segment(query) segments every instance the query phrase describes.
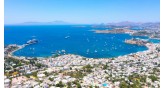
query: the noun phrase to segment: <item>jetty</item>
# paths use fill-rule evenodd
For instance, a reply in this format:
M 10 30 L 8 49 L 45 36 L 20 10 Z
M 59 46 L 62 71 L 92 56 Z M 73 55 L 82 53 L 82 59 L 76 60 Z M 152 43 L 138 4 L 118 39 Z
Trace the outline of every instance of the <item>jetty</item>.
M 38 40 L 37 39 L 33 39 L 26 42 L 26 43 L 22 45 L 12 44 L 9 45 L 5 47 L 4 52 L 5 57 L 6 56 L 11 56 L 9 57 L 14 56 L 12 54 L 17 51 L 29 45 L 33 44 L 38 43 Z
M 38 40 L 37 39 L 34 39 L 27 41 L 26 45 L 27 44 L 31 44 L 38 43 Z

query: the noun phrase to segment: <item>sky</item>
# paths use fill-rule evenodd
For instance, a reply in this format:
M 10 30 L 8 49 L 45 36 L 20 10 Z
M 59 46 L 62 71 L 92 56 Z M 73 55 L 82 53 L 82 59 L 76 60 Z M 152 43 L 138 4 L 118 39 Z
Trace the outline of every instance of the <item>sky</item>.
M 159 22 L 160 20 L 160 1 L 158 0 L 4 0 L 4 23 L 7 24 L 14 24 L 28 22 L 49 22 L 58 20 L 73 23 L 84 23 L 89 24 L 98 23 L 102 23 L 119 22 L 123 21 L 144 22 Z

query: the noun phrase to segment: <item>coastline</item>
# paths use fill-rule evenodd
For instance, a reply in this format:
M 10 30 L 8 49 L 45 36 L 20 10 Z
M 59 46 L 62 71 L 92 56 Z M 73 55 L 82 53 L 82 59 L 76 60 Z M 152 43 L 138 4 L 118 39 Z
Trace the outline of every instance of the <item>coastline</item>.
M 138 52 L 120 56 L 113 58 L 88 58 L 78 55 L 70 54 L 62 55 L 55 57 L 51 57 L 40 59 L 38 56 L 38 59 L 32 59 L 34 58 L 29 59 L 28 57 L 19 57 L 12 55 L 10 56 L 15 57 L 21 61 L 26 61 L 29 63 L 35 63 L 35 65 L 29 64 L 25 64 L 21 67 L 24 68 L 16 70 L 18 71 L 29 68 L 27 69 L 29 70 L 25 70 L 16 74 L 21 76 L 13 76 L 15 77 L 5 75 L 6 79 L 7 80 L 11 81 L 11 85 L 14 86 L 19 86 L 19 83 L 25 84 L 26 86 L 27 82 L 36 82 L 37 84 L 41 84 L 37 81 L 41 81 L 46 84 L 52 85 L 52 82 L 56 84 L 60 82 L 65 83 L 63 84 L 67 85 L 67 82 L 74 82 L 78 80 L 83 88 L 87 88 L 88 87 L 94 83 L 94 86 L 98 86 L 102 88 L 105 83 L 108 88 L 118 87 L 117 88 L 121 85 L 123 81 L 126 82 L 132 83 L 129 78 L 135 75 L 136 74 L 138 74 L 140 80 L 142 76 L 143 77 L 146 77 L 146 82 L 140 84 L 144 84 L 142 88 L 146 86 L 148 82 L 155 86 L 159 86 L 159 81 L 160 77 L 159 77 L 160 57 L 159 59 L 160 55 L 159 48 L 160 50 L 160 44 L 148 43 L 144 45 L 149 49 L 142 51 Z M 150 81 L 153 79 L 149 78 L 153 76 L 156 77 L 156 81 Z M 14 52 L 18 50 L 24 48 L 22 47 L 19 48 L 15 50 L 14 51 Z M 156 73 L 154 69 L 158 70 Z M 27 76 L 30 75 L 30 78 Z M 27 81 L 22 81 L 22 80 L 26 80 Z M 19 81 L 21 82 L 16 83 Z
M 22 44 L 24 45 L 17 45 L 19 48 L 13 51 L 9 54 L 10 57 L 19 58 L 20 58 L 20 57 L 25 59 L 26 58 L 31 59 L 35 58 L 40 59 L 48 58 L 52 57 L 52 55 L 47 57 L 31 57 L 23 56 L 19 56 L 13 55 L 13 53 L 19 50 L 24 48 L 24 46 L 25 48 L 27 44 Z M 109 59 L 116 58 L 120 57 L 134 54 L 139 53 L 141 53 L 142 51 L 142 53 L 146 51 L 150 50 L 150 46 L 149 48 L 146 44 L 144 46 L 148 47 L 147 48 L 147 50 L 139 51 L 138 51 L 134 53 L 130 53 L 125 55 L 120 55 L 116 57 L 112 57 L 108 58 L 110 57 L 106 58 L 89 58 L 91 59 Z M 63 54 L 66 55 L 76 55 L 78 54 Z M 87 58 L 89 57 L 85 57 L 80 55 L 79 56 L 86 58 Z M 153 42 L 153 44 L 154 44 L 154 43 Z M 61 55 L 60 54 L 60 56 L 61 56 Z

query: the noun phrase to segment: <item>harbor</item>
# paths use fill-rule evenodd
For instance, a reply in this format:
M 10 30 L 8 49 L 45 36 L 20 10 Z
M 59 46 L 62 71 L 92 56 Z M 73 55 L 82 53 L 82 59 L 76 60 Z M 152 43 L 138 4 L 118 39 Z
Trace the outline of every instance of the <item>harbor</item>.
M 9 76 L 5 76 L 9 83 L 7 81 L 5 84 L 7 87 L 10 83 L 10 80 L 7 78 L 12 78 L 12 82 L 11 83 L 12 87 L 21 87 L 25 86 L 38 87 L 56 87 L 53 85 L 56 85 L 61 82 L 64 86 L 68 86 L 67 83 L 70 82 L 72 87 L 76 87 L 77 85 L 73 82 L 81 83 L 81 87 L 84 88 L 91 86 L 103 87 L 108 88 L 120 87 L 123 82 L 127 82 L 131 85 L 134 85 L 134 78 L 130 79 L 131 75 L 133 76 L 136 74 L 138 74 L 140 78 L 137 79 L 141 80 L 141 77 L 145 77 L 145 82 L 138 84 L 139 85 L 143 85 L 143 87 L 150 86 L 153 86 L 158 87 L 159 85 L 159 78 L 160 60 L 159 56 L 160 54 L 160 45 L 158 44 L 146 43 L 145 46 L 148 47 L 148 50 L 135 53 L 133 53 L 115 58 L 102 58 L 98 59 L 92 58 L 88 58 L 81 56 L 72 54 L 62 55 L 54 57 L 50 57 L 41 59 L 34 59 L 35 63 L 39 63 L 43 65 L 43 66 L 39 68 L 30 64 L 28 66 L 24 65 L 27 70 L 24 73 L 20 72 L 15 75 L 13 75 L 13 77 Z M 27 78 L 23 75 L 28 75 L 28 74 L 36 78 Z M 149 77 L 153 76 L 157 78 L 154 80 Z M 35 80 L 38 80 L 44 82 L 41 84 Z M 36 76 L 31 73 L 36 72 L 37 70 Z M 16 79 L 20 79 L 20 82 L 16 81 Z M 18 71 L 21 70 L 18 67 Z M 71 75 L 71 74 L 75 74 L 76 75 Z M 21 75 L 21 76 L 17 76 L 17 75 Z M 23 78 L 19 78 L 22 76 Z M 35 85 L 32 83 L 36 83 Z M 148 85 L 148 83 L 152 84 Z M 31 64 L 31 59 L 30 62 Z M 89 70 L 84 70 L 87 69 Z M 130 81 L 133 80 L 132 82 Z

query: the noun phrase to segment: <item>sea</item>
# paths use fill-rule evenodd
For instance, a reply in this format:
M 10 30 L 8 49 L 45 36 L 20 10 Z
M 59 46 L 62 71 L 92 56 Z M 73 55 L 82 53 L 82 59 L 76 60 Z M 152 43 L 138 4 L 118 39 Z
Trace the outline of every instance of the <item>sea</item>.
M 35 57 L 48 57 L 58 53 L 61 54 L 74 54 L 79 55 L 90 58 L 111 58 L 120 56 L 132 53 L 137 53 L 135 52 L 147 50 L 147 47 L 143 46 L 133 45 L 124 43 L 125 39 L 137 38 L 148 39 L 147 37 L 129 36 L 131 35 L 125 34 L 98 34 L 93 32 L 93 30 L 103 30 L 106 28 L 93 28 L 92 25 L 5 25 L 4 28 L 4 45 L 15 44 L 21 45 L 26 43 L 29 40 L 33 39 L 37 39 L 38 43 L 27 46 L 26 47 L 15 52 L 14 51 L 14 55 L 18 56 Z M 148 40 L 155 43 L 160 43 L 160 40 L 152 39 Z

